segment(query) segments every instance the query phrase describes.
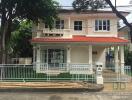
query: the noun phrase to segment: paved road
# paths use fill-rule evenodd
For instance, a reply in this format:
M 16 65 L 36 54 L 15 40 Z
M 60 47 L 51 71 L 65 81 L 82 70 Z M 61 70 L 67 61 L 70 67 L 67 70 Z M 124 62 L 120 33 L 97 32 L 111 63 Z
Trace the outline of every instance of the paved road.
M 26 93 L 21 92 L 17 93 L 13 92 L 9 93 L 11 92 L 0 92 L 0 100 L 132 100 L 132 93 L 128 93 L 124 92 L 126 93 L 120 92 L 122 93 L 116 92 L 109 92 L 111 93 L 106 92 L 92 93 L 83 93 L 85 92 L 81 93 L 53 93 L 37 92 L 29 92 L 31 93 L 24 92 Z

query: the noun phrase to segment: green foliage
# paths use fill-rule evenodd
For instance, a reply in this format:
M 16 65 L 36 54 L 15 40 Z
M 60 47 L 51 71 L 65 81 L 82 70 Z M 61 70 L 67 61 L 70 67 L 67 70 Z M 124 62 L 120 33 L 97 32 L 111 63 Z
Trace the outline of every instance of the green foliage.
M 129 47 L 126 47 L 125 50 L 125 65 L 129 65 L 132 66 L 132 51 L 129 51 Z
M 2 0 L 0 4 L 0 8 L 1 8 L 0 12 L 5 19 L 4 20 L 12 19 L 16 18 L 18 19 L 22 19 L 26 20 L 24 19 L 32 20 L 32 21 L 37 23 L 38 21 L 39 23 L 39 19 L 40 19 L 44 21 L 48 21 L 47 22 L 51 28 L 53 22 L 52 22 L 57 16 L 56 17 L 57 13 L 57 9 L 58 3 L 52 0 Z
M 72 4 L 74 9 L 77 11 L 81 11 L 92 10 L 96 10 L 100 8 L 104 8 L 107 4 L 106 4 L 105 0 L 75 0 Z
M 32 38 L 31 23 L 32 22 L 23 21 L 21 22 L 14 22 L 14 24 L 16 28 L 15 27 L 16 31 L 15 29 L 11 34 L 11 38 L 9 44 L 10 49 L 7 50 L 10 50 L 10 54 L 14 57 L 32 57 L 32 46 L 29 40 Z
M 0 15 L 1 19 L 0 36 L 0 55 L 2 59 L 0 59 L 0 63 L 6 64 L 6 56 L 7 52 L 5 51 L 9 51 L 11 52 L 12 50 L 8 50 L 6 49 L 10 47 L 9 44 L 12 45 L 14 44 L 8 43 L 9 41 L 10 40 L 14 39 L 15 40 L 14 38 L 10 39 L 12 35 L 11 32 L 15 30 L 15 25 L 13 27 L 14 21 L 14 20 L 18 20 L 18 21 L 22 20 L 26 20 L 31 21 L 35 23 L 38 23 L 40 20 L 47 23 L 48 24 L 50 28 L 52 28 L 53 22 L 53 20 L 57 18 L 57 15 L 58 3 L 52 0 L 1 0 L 0 5 Z M 27 33 L 30 31 L 27 29 L 24 30 L 22 29 L 18 32 L 18 30 L 13 33 L 17 36 L 13 36 L 16 37 L 18 37 L 19 36 L 18 33 L 25 33 L 26 35 L 22 35 L 19 37 L 19 41 L 21 37 L 28 39 L 29 34 L 27 35 L 26 32 Z M 17 43 L 15 43 L 15 45 L 11 48 L 15 49 L 15 47 L 16 45 L 19 46 L 24 44 L 19 43 L 19 45 L 17 45 Z M 14 50 L 12 51 L 16 51 L 20 56 L 17 49 L 21 47 L 19 47 Z M 23 52 L 27 53 L 26 49 L 22 51 L 19 51 L 21 52 L 25 51 Z M 24 48 L 26 48 L 28 47 L 26 43 Z M 19 24 L 18 27 L 16 29 L 19 28 Z M 15 23 L 16 25 L 18 24 L 16 23 Z

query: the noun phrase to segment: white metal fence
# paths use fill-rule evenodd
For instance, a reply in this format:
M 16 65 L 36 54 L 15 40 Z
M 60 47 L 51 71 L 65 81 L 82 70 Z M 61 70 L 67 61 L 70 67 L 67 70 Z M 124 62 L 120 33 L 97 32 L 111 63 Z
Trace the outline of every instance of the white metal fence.
M 103 74 L 104 82 L 131 82 L 132 72 L 131 67 L 130 66 L 126 66 L 123 68 L 122 69 L 119 65 L 119 67 L 114 68 L 116 67 L 108 67 L 103 70 Z
M 60 64 L 60 66 L 55 68 L 52 68 L 48 67 L 48 64 L 38 64 L 41 65 L 40 68 L 37 66 L 37 63 L 34 65 L 35 64 L 31 65 L 13 64 L 0 64 L 0 81 L 32 81 L 30 82 L 35 81 L 85 81 L 95 83 L 96 81 L 96 72 L 95 68 L 92 68 L 92 66 L 88 64 Z M 103 70 L 102 75 L 103 73 L 104 82 L 129 82 L 131 81 L 132 71 L 130 66 L 125 66 L 124 69 L 124 74 L 121 73 L 121 67 L 118 67 L 118 68 L 118 73 L 114 70 L 117 70 L 113 67 L 108 67 L 104 69 Z M 37 67 L 41 70 L 44 71 L 43 73 L 37 72 Z
M 71 68 L 66 67 L 70 65 L 66 64 L 60 64 L 60 66 L 55 68 L 49 68 L 47 64 L 41 64 L 37 63 L 34 65 L 35 64 L 31 65 L 14 64 L 0 64 L 0 81 L 22 81 L 26 82 L 30 81 L 28 82 L 37 81 L 85 81 L 95 83 L 96 79 L 95 74 L 87 74 L 83 73 L 79 74 L 75 73 L 74 74 L 70 74 L 70 72 L 69 72 Z M 37 67 L 38 67 L 40 71 L 41 70 L 45 72 L 46 73 L 38 73 L 37 71 Z M 77 71 L 76 69 L 80 70 L 82 69 L 79 69 L 74 66 L 75 68 L 75 71 Z M 80 66 L 85 71 L 86 71 L 86 68 L 83 68 L 83 66 Z M 56 75 L 56 72 L 60 72 L 58 73 Z M 40 65 L 40 67 L 37 66 Z M 86 67 L 85 65 L 84 67 Z M 88 65 L 87 67 L 89 67 Z

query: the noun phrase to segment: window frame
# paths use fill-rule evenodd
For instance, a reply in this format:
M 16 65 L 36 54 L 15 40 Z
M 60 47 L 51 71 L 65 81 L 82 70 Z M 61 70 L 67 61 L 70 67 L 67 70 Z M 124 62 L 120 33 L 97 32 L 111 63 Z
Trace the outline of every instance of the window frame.
M 56 20 L 55 23 L 55 29 L 64 29 L 64 25 L 65 21 L 63 20 Z
M 49 63 L 47 64 L 51 63 L 49 64 L 53 63 L 51 64 L 59 63 L 57 64 L 62 64 L 67 62 L 67 53 L 66 49 L 62 48 L 45 48 L 47 49 L 42 49 L 40 53 L 41 53 L 40 59 L 41 63 Z M 53 62 L 50 60 L 55 60 Z
M 110 32 L 111 28 L 110 21 L 109 19 L 95 19 L 95 21 L 94 26 L 95 24 L 94 31 L 97 32 Z
M 83 21 L 80 21 L 80 20 L 79 21 L 74 21 L 74 31 L 82 31 L 83 30 L 83 27 L 82 26 L 83 26 Z M 81 22 L 81 23 L 80 23 Z M 77 24 L 76 23 L 77 23 Z M 75 25 L 76 24 L 76 25 Z M 80 24 L 80 25 L 79 25 Z

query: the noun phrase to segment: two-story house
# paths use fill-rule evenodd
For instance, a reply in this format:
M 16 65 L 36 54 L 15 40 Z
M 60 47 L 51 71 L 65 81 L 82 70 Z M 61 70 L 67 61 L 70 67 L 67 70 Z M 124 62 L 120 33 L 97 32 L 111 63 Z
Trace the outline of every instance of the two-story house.
M 56 20 L 54 24 L 54 28 L 50 30 L 47 25 L 48 24 L 43 23 L 39 23 L 38 26 L 34 25 L 33 28 L 33 33 L 31 43 L 32 41 L 34 51 L 33 56 L 33 61 L 36 65 L 35 66 L 37 73 L 57 74 L 65 72 L 69 72 L 71 74 L 93 74 L 95 64 L 98 63 L 102 64 L 103 68 L 107 68 L 106 63 L 106 52 L 108 52 L 109 48 L 113 47 L 114 49 L 114 63 L 115 67 L 119 67 L 124 68 L 124 47 L 128 42 L 127 40 L 119 38 L 118 36 L 117 27 L 117 23 L 118 19 L 115 14 L 111 11 L 89 11 L 77 13 L 73 10 L 65 10 L 63 9 L 59 11 L 59 20 Z M 122 69 L 122 73 L 124 73 L 123 71 Z

